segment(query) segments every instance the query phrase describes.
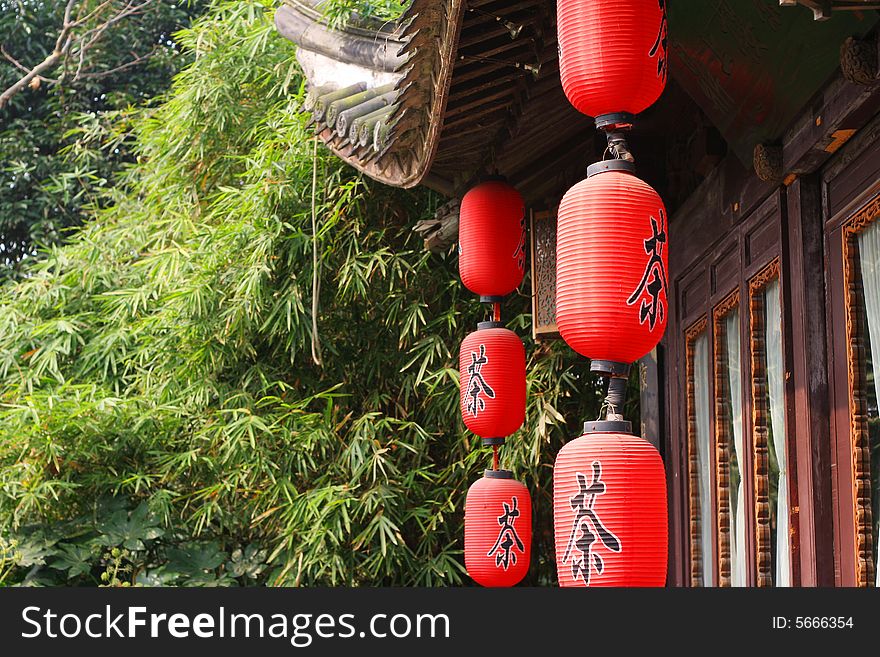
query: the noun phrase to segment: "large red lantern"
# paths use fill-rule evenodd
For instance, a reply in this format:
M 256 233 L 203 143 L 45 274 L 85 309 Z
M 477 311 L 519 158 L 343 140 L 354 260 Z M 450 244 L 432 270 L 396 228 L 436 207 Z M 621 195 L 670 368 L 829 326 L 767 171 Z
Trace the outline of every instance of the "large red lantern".
M 663 464 L 657 449 L 641 438 L 625 432 L 589 432 L 566 444 L 557 456 L 554 472 L 554 512 L 556 559 L 559 583 L 562 587 L 605 586 L 630 587 L 665 586 L 668 548 L 666 486 Z M 586 429 L 615 429 L 629 422 L 588 422 Z
M 591 359 L 624 363 L 632 363 L 651 351 L 662 338 L 667 321 L 668 268 L 666 211 L 663 202 L 653 189 L 634 175 L 633 164 L 619 160 L 612 160 L 592 165 L 588 170 L 588 177 L 569 190 L 561 202 L 558 212 L 556 304 L 557 325 L 564 340 L 577 352 Z
M 521 340 L 514 332 L 504 328 L 500 322 L 480 322 L 477 330 L 466 337 L 461 346 L 460 357 L 460 406 L 463 419 L 468 429 L 486 439 L 500 439 L 513 433 L 521 427 L 525 418 L 526 389 L 525 350 Z
M 644 111 L 658 99 L 667 83 L 668 66 L 666 0 L 558 0 L 557 7 L 560 72 L 563 89 L 574 107 L 585 114 L 596 118 L 598 127 L 632 120 L 620 114 L 634 115 Z
M 470 190 L 462 199 L 460 210 L 459 239 L 459 269 L 463 284 L 473 293 L 486 297 L 502 297 L 514 291 L 522 281 L 525 269 L 525 211 L 523 199 L 517 190 L 498 177 L 485 181 Z
M 528 489 L 521 483 L 513 479 L 511 472 L 503 470 L 485 470 L 485 476 L 472 485 L 467 494 L 465 512 L 465 563 L 468 574 L 479 584 L 489 587 L 500 587 L 513 586 L 523 579 L 529 569 L 532 531 L 531 501 Z

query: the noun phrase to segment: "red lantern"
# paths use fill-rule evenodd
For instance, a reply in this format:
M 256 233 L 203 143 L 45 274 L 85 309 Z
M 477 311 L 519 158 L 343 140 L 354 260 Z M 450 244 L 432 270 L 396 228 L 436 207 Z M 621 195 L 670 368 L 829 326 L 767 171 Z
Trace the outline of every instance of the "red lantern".
M 522 281 L 525 268 L 525 210 L 523 200 L 518 191 L 501 179 L 490 179 L 471 189 L 462 199 L 460 211 L 459 240 L 459 269 L 463 284 L 473 293 L 489 297 L 502 297 L 514 291 Z
M 481 585 L 489 587 L 502 587 L 513 586 L 523 579 L 529 569 L 532 531 L 531 501 L 528 489 L 521 483 L 513 479 L 511 472 L 503 470 L 487 470 L 484 477 L 473 484 L 467 493 L 465 513 L 465 564 L 469 576 Z
M 632 118 L 607 116 L 624 113 L 633 115 L 644 111 L 658 99 L 665 87 L 668 71 L 666 0 L 558 0 L 557 6 L 560 73 L 563 89 L 574 107 L 585 114 L 596 118 L 598 127 L 617 122 L 631 122 Z
M 566 444 L 557 456 L 554 472 L 554 516 L 557 570 L 560 587 L 590 586 L 663 586 L 666 580 L 668 539 L 665 471 L 659 453 L 651 444 L 639 437 L 625 433 L 588 433 Z M 592 424 L 599 428 L 630 424 L 623 422 L 597 422 Z
M 588 177 L 568 191 L 561 202 L 558 212 L 556 314 L 558 328 L 564 340 L 577 352 L 594 360 L 632 363 L 651 351 L 663 336 L 668 316 L 667 294 L 668 284 L 667 228 L 665 206 L 656 192 L 633 174 L 633 165 L 620 159 L 591 165 L 588 170 Z
M 501 438 L 513 433 L 521 427 L 525 418 L 526 389 L 525 352 L 522 342 L 514 332 L 504 328 L 500 322 L 483 322 L 478 325 L 478 330 L 468 335 L 461 345 L 460 358 L 460 407 L 463 420 L 470 430 L 485 439 Z

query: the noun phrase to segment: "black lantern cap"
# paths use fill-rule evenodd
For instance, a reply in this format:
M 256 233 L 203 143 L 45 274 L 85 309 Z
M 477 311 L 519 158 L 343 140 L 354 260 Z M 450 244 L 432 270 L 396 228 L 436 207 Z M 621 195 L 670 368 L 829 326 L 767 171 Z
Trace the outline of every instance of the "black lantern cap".
M 609 420 L 589 421 L 584 423 L 583 434 L 594 433 L 623 433 L 632 434 L 632 425 L 630 421 L 620 420 L 616 420 L 610 421 Z
M 607 376 L 620 377 L 628 377 L 629 375 L 631 364 L 605 360 L 591 360 L 590 371 Z
M 499 446 L 504 444 L 506 439 L 503 437 L 491 437 L 485 438 L 481 438 L 483 446 Z
M 631 129 L 635 118 L 633 114 L 626 112 L 617 112 L 613 113 L 603 114 L 595 117 L 595 124 L 596 128 L 601 130 L 614 129 L 620 130 L 625 129 Z
M 480 303 L 501 303 L 505 300 L 506 296 L 482 295 L 480 295 Z
M 513 479 L 513 475 L 512 471 L 506 470 L 495 470 L 487 469 L 484 473 L 484 477 L 488 478 L 497 479 Z
M 503 322 L 489 321 L 484 321 L 477 324 L 477 330 L 482 330 L 500 328 L 504 328 Z
M 591 165 L 587 168 L 587 176 L 588 178 L 598 174 L 610 171 L 620 171 L 635 174 L 635 163 L 620 159 L 613 159 L 598 162 Z

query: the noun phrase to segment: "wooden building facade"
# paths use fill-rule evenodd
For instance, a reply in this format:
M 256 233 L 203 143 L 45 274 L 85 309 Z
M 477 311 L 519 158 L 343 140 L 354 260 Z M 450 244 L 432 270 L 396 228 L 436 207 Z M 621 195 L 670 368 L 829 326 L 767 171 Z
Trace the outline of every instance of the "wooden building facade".
M 670 318 L 664 341 L 641 365 L 643 432 L 658 444 L 666 464 L 670 507 L 669 586 L 875 586 L 878 582 L 880 499 L 880 415 L 874 362 L 880 363 L 880 84 L 877 3 L 776 0 L 669 0 L 670 83 L 659 103 L 639 117 L 629 140 L 641 176 L 660 192 L 670 212 Z M 531 212 L 531 275 L 535 339 L 554 339 L 555 209 L 565 191 L 584 176 L 587 164 L 602 158 L 606 139 L 566 101 L 559 81 L 554 0 L 414 0 L 403 20 L 389 27 L 366 22 L 341 32 L 328 29 L 316 8 L 321 0 L 286 0 L 275 16 L 279 31 L 295 43 L 310 85 L 309 108 L 318 134 L 337 155 L 372 178 L 399 187 L 426 185 L 451 198 L 435 222 L 426 222 L 426 247 L 447 249 L 457 238 L 456 200 L 484 174 L 502 173 L 521 191 Z

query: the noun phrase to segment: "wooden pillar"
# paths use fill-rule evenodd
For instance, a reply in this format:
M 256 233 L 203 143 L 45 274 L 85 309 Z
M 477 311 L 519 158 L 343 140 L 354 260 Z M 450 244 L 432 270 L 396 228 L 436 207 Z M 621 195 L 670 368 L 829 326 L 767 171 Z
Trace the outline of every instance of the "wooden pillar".
M 783 262 L 786 268 L 784 297 L 791 301 L 784 307 L 784 324 L 790 328 L 786 357 L 793 367 L 786 375 L 787 406 L 786 411 L 787 433 L 795 439 L 789 441 L 788 462 L 794 465 L 789 474 L 791 479 L 791 515 L 793 584 L 804 586 L 834 586 L 833 515 L 831 480 L 831 446 L 826 327 L 822 202 L 819 176 L 815 174 L 797 179 L 787 189 L 787 239 L 783 239 Z

